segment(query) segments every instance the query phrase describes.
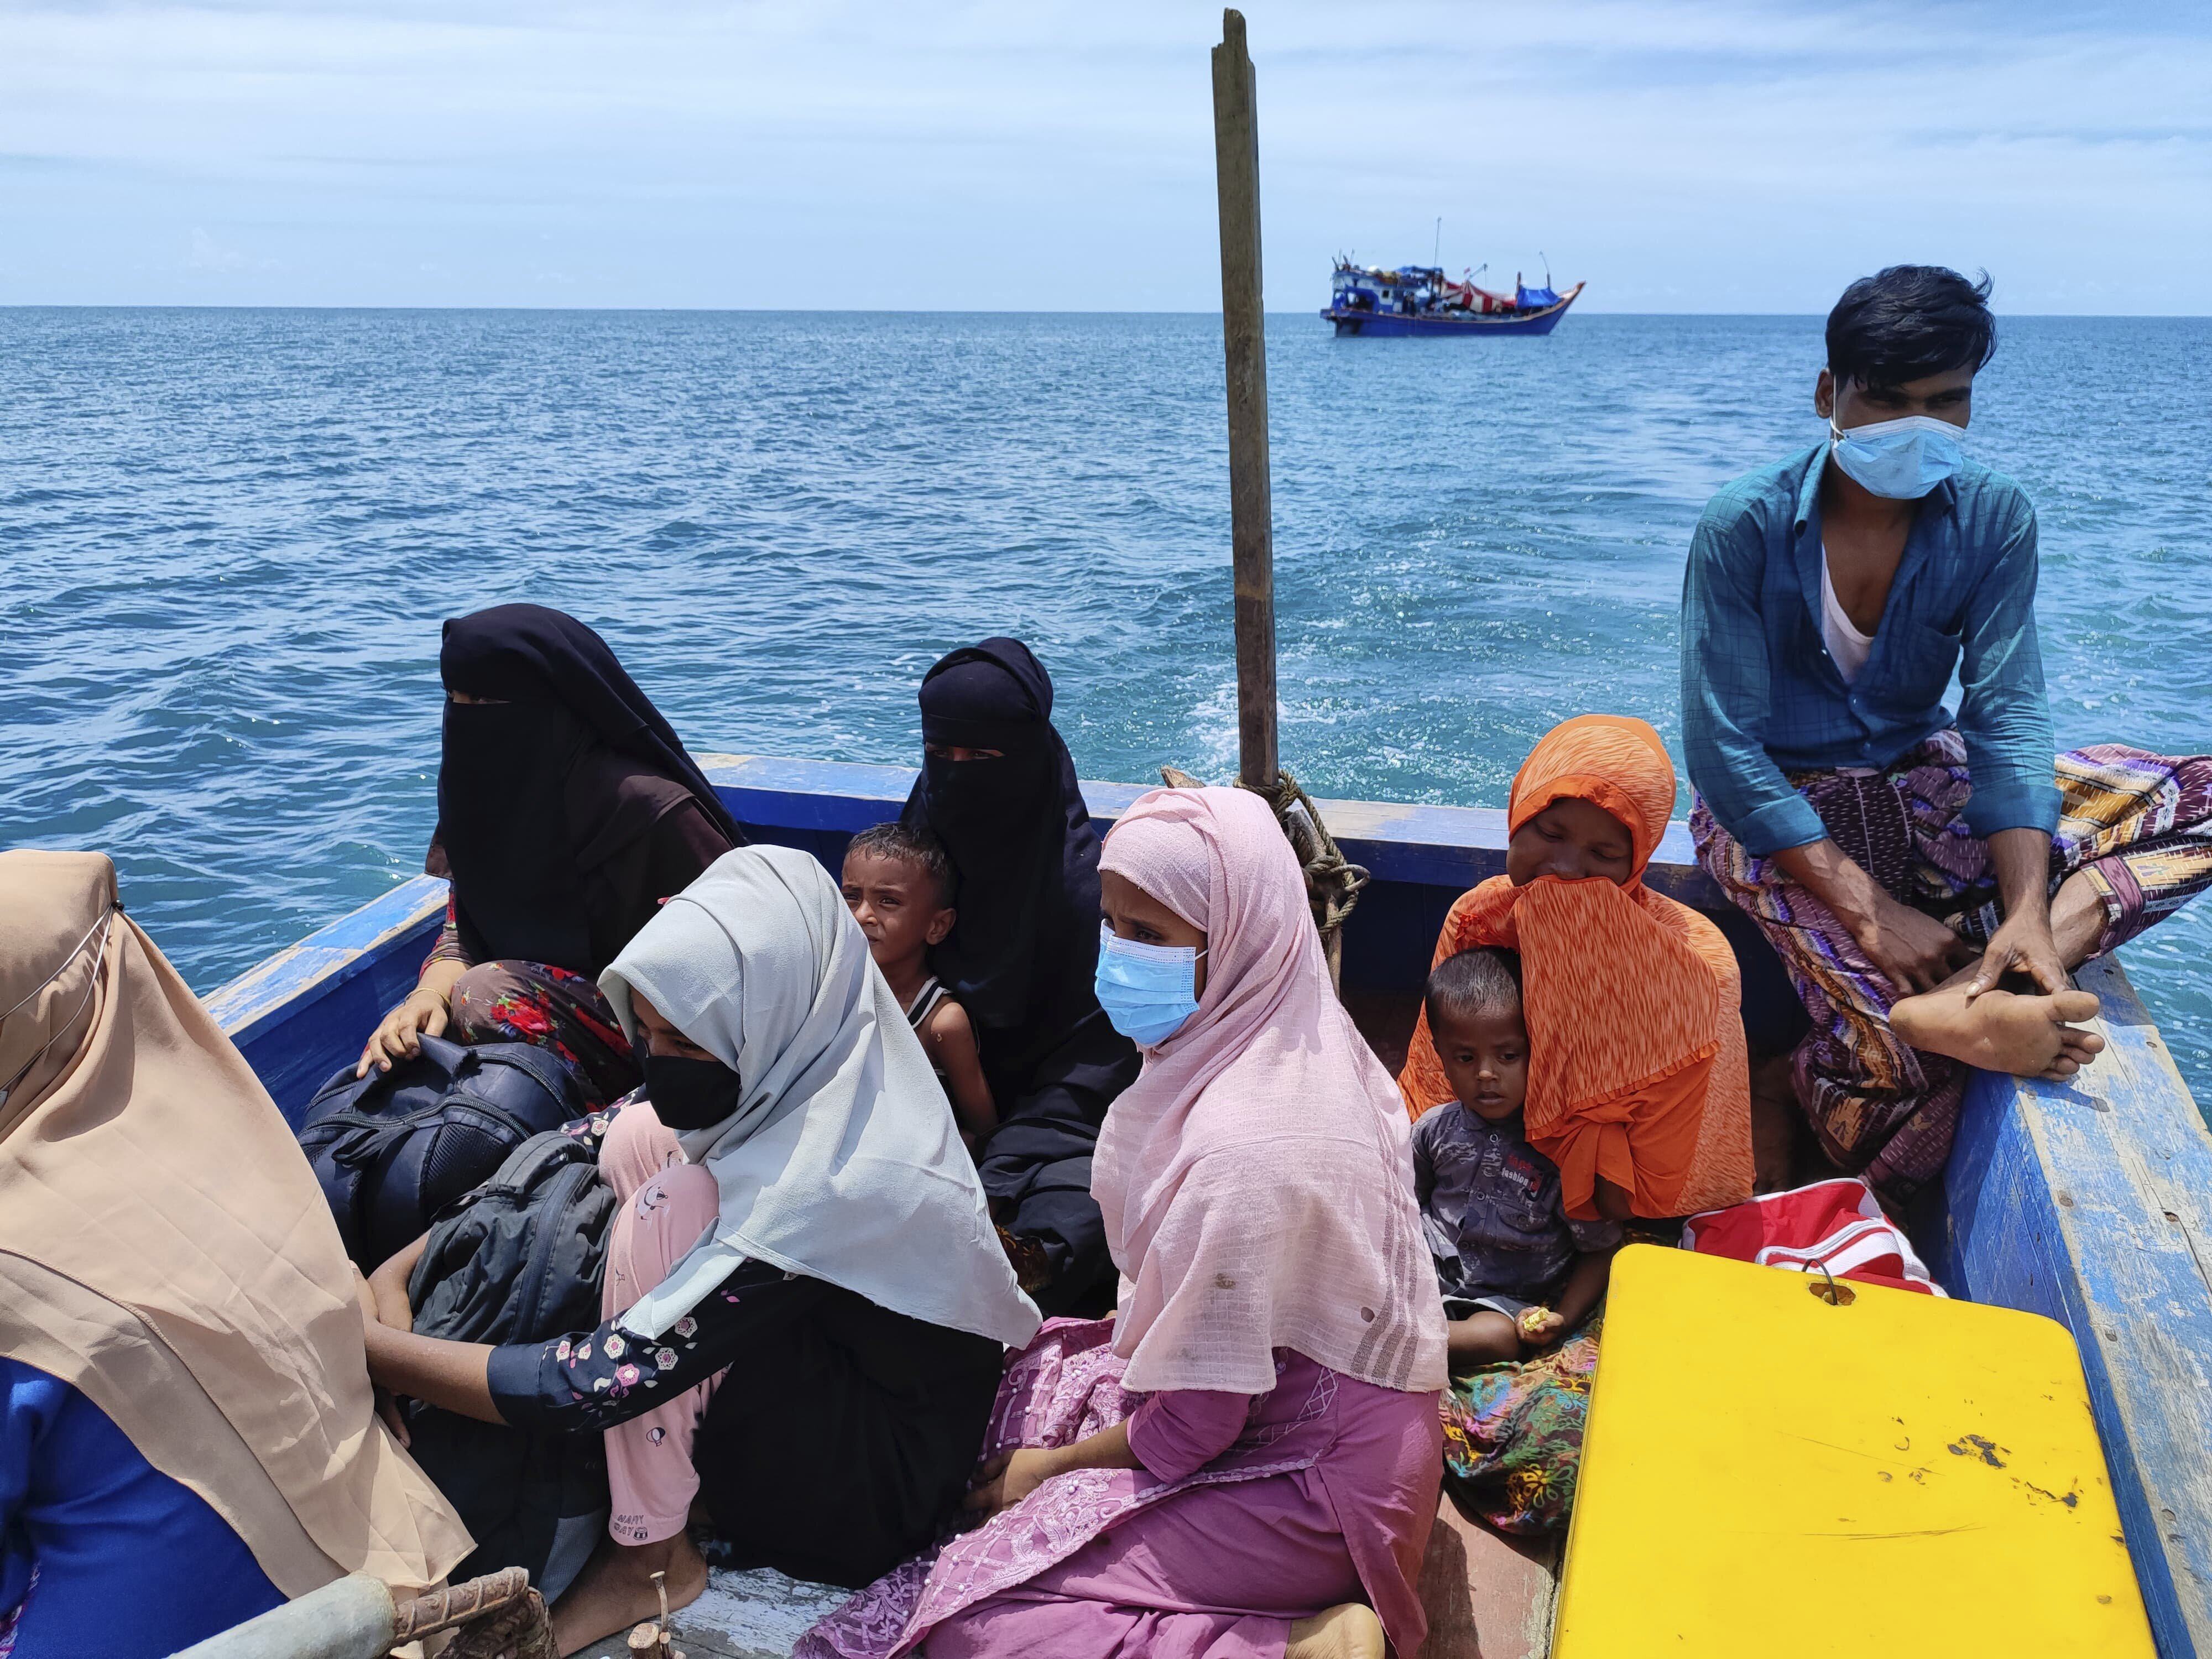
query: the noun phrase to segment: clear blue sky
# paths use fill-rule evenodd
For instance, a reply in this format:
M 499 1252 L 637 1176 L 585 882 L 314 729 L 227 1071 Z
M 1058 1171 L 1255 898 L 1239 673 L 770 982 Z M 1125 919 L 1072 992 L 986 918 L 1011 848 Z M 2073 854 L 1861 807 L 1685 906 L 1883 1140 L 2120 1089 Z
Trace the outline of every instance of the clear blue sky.
M 217 303 L 1197 310 L 1218 307 L 1207 51 L 1220 28 L 1214 4 L 678 0 L 232 0 L 162 5 L 0 0 L 0 303 Z M 1990 269 L 2007 311 L 2212 313 L 2212 6 L 1919 0 L 1919 3 L 1254 0 L 1270 306 L 1319 305 L 1335 250 L 1393 264 L 1428 258 L 1438 214 L 1445 264 L 1536 274 L 1542 249 L 1561 282 L 1588 277 L 1592 310 L 1817 312 L 1851 275 L 1901 258 Z

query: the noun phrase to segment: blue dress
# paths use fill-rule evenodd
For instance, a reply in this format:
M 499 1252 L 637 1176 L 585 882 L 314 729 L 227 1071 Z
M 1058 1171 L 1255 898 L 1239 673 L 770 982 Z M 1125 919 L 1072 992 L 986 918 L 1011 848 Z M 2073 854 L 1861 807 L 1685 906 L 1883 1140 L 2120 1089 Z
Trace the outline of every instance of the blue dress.
M 75 1388 L 21 1362 L 0 1358 L 0 1659 L 58 1659 L 97 1654 L 104 1659 L 160 1659 L 279 1605 L 285 1600 L 227 1522 L 198 1493 L 153 1468 L 108 1417 Z

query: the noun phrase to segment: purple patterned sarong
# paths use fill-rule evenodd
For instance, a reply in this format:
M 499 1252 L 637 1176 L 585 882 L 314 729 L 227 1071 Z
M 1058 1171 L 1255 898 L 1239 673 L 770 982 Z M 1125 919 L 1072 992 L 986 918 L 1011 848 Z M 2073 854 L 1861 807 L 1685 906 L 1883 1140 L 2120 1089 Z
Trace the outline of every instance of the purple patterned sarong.
M 1434 1394 L 1404 1395 L 1346 1377 L 1285 1350 L 1277 1352 L 1278 1389 L 1254 1402 L 1244 1431 L 1230 1449 L 1182 1479 L 1162 1481 L 1141 1469 L 1078 1469 L 1048 1480 L 1021 1502 L 891 1572 L 814 1626 L 793 1650 L 793 1659 L 895 1659 L 922 1644 L 960 1655 L 1205 1656 L 1205 1659 L 1259 1659 L 1280 1653 L 1291 1621 L 1366 1590 L 1394 1637 L 1417 1646 L 1424 1629 L 1414 1582 L 1435 1508 L 1440 1439 Z M 1016 1445 L 1066 1445 L 1130 1418 L 1145 1398 L 1120 1387 L 1124 1362 L 1111 1352 L 1111 1322 L 1054 1321 L 1009 1366 L 985 1441 L 984 1455 Z
M 1832 912 L 1767 859 L 1751 855 L 1720 826 L 1700 800 L 1690 818 L 1700 863 L 1775 945 L 1813 1024 L 1792 1059 L 1796 1091 L 1826 1156 L 1846 1171 L 1863 1172 L 1890 1199 L 1903 1200 L 1940 1175 L 1950 1152 L 1966 1074 L 1960 1062 L 1908 1048 L 1890 1032 L 1887 1013 L 1899 995 Z M 2120 745 L 2092 745 L 2056 757 L 2062 817 L 2052 843 L 2051 890 L 2077 872 L 2092 884 L 2105 908 L 2105 927 L 2091 954 L 2109 952 L 2212 884 L 2212 757 L 2166 758 Z M 1791 772 L 1788 779 L 1817 811 L 1832 839 L 1893 898 L 1946 922 L 1972 945 L 1984 945 L 2001 921 L 1987 846 L 1964 821 L 1972 787 L 1960 734 L 1946 727 L 1885 769 Z

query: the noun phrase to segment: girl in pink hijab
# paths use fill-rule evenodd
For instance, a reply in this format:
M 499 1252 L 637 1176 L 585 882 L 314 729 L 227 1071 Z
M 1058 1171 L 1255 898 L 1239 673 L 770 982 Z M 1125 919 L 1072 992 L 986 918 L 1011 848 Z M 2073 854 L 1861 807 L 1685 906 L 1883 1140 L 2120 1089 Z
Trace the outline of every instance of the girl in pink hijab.
M 1264 802 L 1236 789 L 1158 790 L 1138 800 L 1104 842 L 1100 1003 L 1143 1052 L 1142 1075 L 1109 1109 L 1092 1177 L 1122 1288 L 1115 1320 L 1054 1322 L 1008 1365 L 969 1505 L 985 1522 L 884 1578 L 808 1633 L 794 1659 L 894 1659 L 927 1642 L 929 1659 L 1046 1654 L 1164 1654 L 1182 1659 L 1373 1659 L 1413 1653 L 1426 1631 L 1415 1584 L 1438 1497 L 1445 1342 L 1440 1301 L 1413 1202 L 1407 1128 L 1396 1090 L 1334 994 L 1297 862 Z

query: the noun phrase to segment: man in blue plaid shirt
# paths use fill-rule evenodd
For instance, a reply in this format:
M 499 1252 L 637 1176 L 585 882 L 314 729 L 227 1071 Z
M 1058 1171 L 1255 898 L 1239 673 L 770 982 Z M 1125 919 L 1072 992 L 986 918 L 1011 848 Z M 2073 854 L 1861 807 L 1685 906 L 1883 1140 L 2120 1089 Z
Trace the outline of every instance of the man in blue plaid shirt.
M 2037 530 L 2034 512 L 2018 484 L 1964 454 L 1974 381 L 1996 346 L 1988 288 L 1942 268 L 1898 266 L 1851 284 L 1830 315 L 1813 408 L 1830 426 L 1823 442 L 1731 483 L 1711 501 L 1694 533 L 1686 576 L 1681 623 L 1685 751 L 1699 800 L 1690 821 L 1701 862 L 1780 952 L 1812 1023 L 1792 1059 L 1796 1089 L 1826 1158 L 1902 1200 L 1940 1173 L 1950 1150 L 1967 1065 L 2062 1079 L 2091 1060 L 2103 1040 L 2076 1026 L 2098 1008 L 2067 976 L 2212 885 L 2212 757 L 2167 758 L 2103 744 L 2057 757 L 2036 634 Z M 1963 693 L 1955 715 L 1942 701 L 1955 671 Z

